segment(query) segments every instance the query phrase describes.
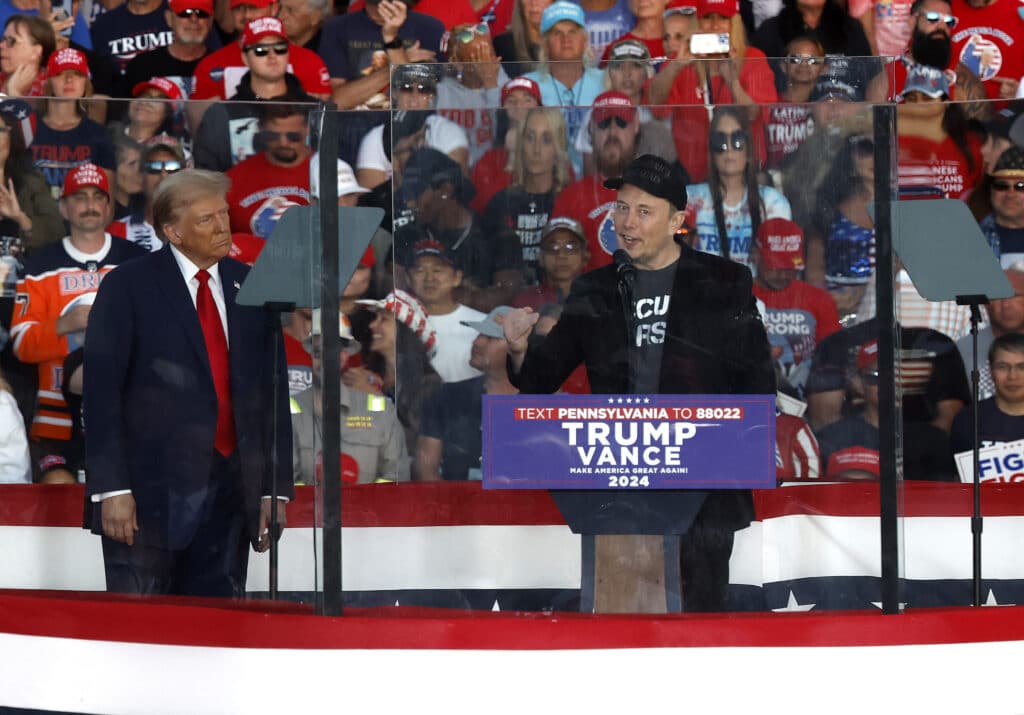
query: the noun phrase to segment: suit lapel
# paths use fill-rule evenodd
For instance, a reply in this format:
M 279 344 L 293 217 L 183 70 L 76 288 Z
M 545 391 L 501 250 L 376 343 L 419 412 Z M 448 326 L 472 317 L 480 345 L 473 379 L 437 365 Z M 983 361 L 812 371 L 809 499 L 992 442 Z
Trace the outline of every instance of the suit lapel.
M 157 281 L 159 288 L 166 298 L 166 303 L 170 310 L 181 323 L 188 341 L 205 367 L 207 374 L 211 374 L 208 355 L 197 312 L 182 274 L 168 244 L 156 255 L 161 269 L 157 272 Z

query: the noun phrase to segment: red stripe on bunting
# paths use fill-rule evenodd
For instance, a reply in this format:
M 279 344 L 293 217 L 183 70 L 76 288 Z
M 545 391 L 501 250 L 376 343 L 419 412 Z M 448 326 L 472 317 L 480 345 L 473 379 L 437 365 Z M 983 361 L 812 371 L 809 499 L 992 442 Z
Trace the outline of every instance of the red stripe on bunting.
M 484 490 L 478 482 L 441 482 L 351 486 L 343 490 L 343 523 L 349 527 L 389 527 L 475 525 L 561 525 L 565 523 L 548 492 L 537 490 Z M 879 514 L 878 484 L 847 483 L 797 486 L 753 492 L 758 520 L 789 515 L 810 514 L 871 517 Z M 0 485 L 0 526 L 51 526 L 78 527 L 82 522 L 84 487 L 73 485 Z M 907 481 L 904 486 L 905 517 L 967 517 L 972 513 L 971 485 Z M 1024 486 L 992 484 L 982 486 L 982 506 L 984 516 L 1024 516 Z M 287 508 L 290 527 L 313 527 L 314 492 L 311 487 L 297 487 L 295 501 Z
M 27 635 L 104 641 L 235 648 L 549 650 L 672 647 L 761 647 L 874 646 L 1014 641 L 1024 640 L 1024 607 L 923 609 L 886 617 L 877 612 L 842 612 L 790 614 L 732 614 L 717 616 L 690 614 L 650 616 L 468 612 L 402 607 L 386 609 L 349 609 L 343 618 L 314 617 L 284 612 L 275 604 L 249 602 L 242 608 L 230 608 L 226 602 L 162 598 L 151 603 L 111 596 L 84 599 L 9 592 L 0 595 L 0 632 Z

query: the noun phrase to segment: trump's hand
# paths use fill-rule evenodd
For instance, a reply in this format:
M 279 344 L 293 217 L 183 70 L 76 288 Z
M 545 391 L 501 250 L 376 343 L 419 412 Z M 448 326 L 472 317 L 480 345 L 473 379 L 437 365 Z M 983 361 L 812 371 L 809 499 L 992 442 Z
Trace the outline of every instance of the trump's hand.
M 276 501 L 277 511 L 277 518 L 279 530 L 278 534 L 282 533 L 287 523 L 286 508 L 286 503 L 279 499 L 273 499 L 269 497 L 263 497 L 261 501 L 260 508 L 258 529 L 259 537 L 258 552 L 266 552 L 270 546 L 270 534 L 269 530 L 271 518 L 271 503 Z
M 134 534 L 138 529 L 135 500 L 130 493 L 108 497 L 101 502 L 101 521 L 104 534 L 111 539 L 132 546 L 134 539 Z

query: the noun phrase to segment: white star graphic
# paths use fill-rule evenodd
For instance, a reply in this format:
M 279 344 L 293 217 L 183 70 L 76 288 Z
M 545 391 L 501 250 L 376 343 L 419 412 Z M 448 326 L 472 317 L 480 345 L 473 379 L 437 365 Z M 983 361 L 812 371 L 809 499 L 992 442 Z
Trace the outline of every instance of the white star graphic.
M 645 397 L 643 401 L 645 405 L 650 403 L 650 398 L 646 397 Z
M 632 402 L 632 398 L 628 398 L 627 396 L 626 401 L 626 403 L 629 404 L 633 403 Z
M 624 403 L 623 402 L 623 397 L 622 399 L 621 397 L 617 399 L 617 403 L 620 404 Z
M 615 401 L 613 397 L 609 397 L 608 399 L 608 403 L 610 404 L 614 404 Z
M 994 595 L 993 590 L 989 589 L 987 598 L 983 606 L 1006 606 L 1017 605 L 1015 604 L 1001 603 L 997 602 L 996 598 Z
M 780 608 L 772 609 L 773 612 L 804 612 L 812 610 L 816 604 L 799 604 L 796 599 L 794 593 L 790 590 L 787 606 Z

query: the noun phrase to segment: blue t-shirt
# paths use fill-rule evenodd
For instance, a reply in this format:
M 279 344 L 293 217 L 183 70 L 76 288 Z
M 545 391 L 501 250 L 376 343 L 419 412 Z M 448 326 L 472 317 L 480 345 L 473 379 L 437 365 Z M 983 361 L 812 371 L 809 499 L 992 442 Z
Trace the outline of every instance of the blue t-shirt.
M 92 50 L 92 43 L 87 22 L 80 12 L 75 18 L 75 22 L 71 29 L 70 35 L 67 35 L 72 42 L 88 50 Z M 8 0 L 0 0 L 0 27 L 1 29 L 12 15 L 18 14 L 38 16 L 39 12 L 35 9 L 18 9 Z M 53 5 L 54 11 L 62 4 L 54 1 Z
M 602 57 L 606 47 L 614 41 L 631 30 L 635 24 L 635 18 L 629 7 L 629 0 L 618 0 L 612 8 L 601 11 L 584 11 L 590 44 L 595 58 Z
M 173 34 L 165 19 L 166 6 L 162 6 L 152 12 L 140 15 L 129 12 L 127 3 L 97 17 L 91 28 L 92 46 L 98 55 L 109 57 L 114 64 L 116 75 L 120 76 L 128 62 L 138 54 L 170 44 L 173 38 Z M 207 35 L 206 45 L 209 50 L 219 49 L 221 45 L 217 31 L 212 31 Z
M 41 120 L 31 148 L 34 166 L 44 175 L 55 199 L 59 198 L 66 174 L 70 169 L 83 163 L 90 162 L 109 170 L 115 170 L 114 149 L 109 132 L 101 125 L 84 117 L 80 124 L 73 129 L 60 131 L 52 129 Z
M 348 80 L 356 79 L 369 74 L 375 69 L 374 53 L 385 53 L 380 27 L 363 11 L 334 17 L 327 21 L 323 28 L 318 53 L 325 63 L 331 77 Z M 409 11 L 405 22 L 398 33 L 407 48 L 419 40 L 420 48 L 436 52 L 441 62 L 441 41 L 445 31 L 444 25 L 436 18 L 413 11 Z

